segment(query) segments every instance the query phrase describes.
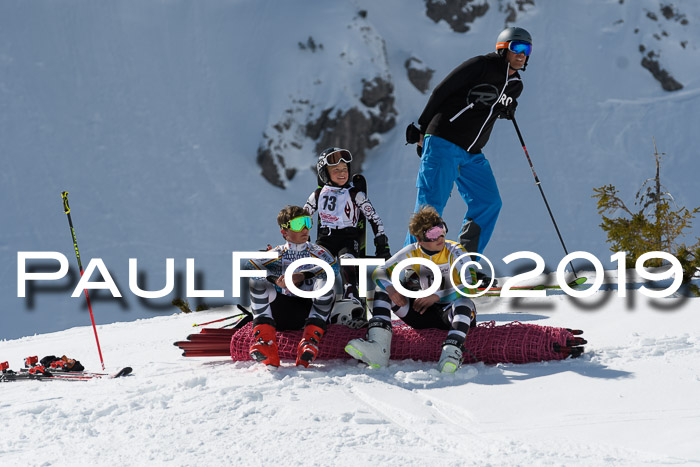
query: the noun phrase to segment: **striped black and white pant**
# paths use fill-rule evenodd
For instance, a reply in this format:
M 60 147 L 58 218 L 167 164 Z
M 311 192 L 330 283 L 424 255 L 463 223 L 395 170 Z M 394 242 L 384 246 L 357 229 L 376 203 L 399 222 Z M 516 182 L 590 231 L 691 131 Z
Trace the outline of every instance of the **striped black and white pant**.
M 376 287 L 372 310 L 373 319 L 379 319 L 391 322 L 391 311 L 408 325 L 416 329 L 422 329 L 433 328 L 449 330 L 446 340 L 454 341 L 459 345 L 463 345 L 470 328 L 476 325 L 476 308 L 472 300 L 467 297 L 462 297 L 450 303 L 444 304 L 436 303 L 431 306 L 422 314 L 413 309 L 415 299 L 407 298 L 408 303 L 402 307 L 392 303 L 388 294 L 384 289 Z
M 272 324 L 278 331 L 289 330 L 300 330 L 307 324 L 312 324 L 325 329 L 335 300 L 335 292 L 331 290 L 318 298 L 312 299 L 286 295 L 278 292 L 273 284 L 267 281 L 251 279 L 250 284 L 251 309 L 254 317 L 254 325 L 261 324 Z

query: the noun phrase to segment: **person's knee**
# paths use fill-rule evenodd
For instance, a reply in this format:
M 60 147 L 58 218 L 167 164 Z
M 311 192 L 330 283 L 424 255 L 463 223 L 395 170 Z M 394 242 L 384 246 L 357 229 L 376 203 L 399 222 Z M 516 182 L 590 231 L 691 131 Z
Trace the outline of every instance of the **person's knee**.
M 266 292 L 270 289 L 274 287 L 274 285 L 267 281 L 262 281 L 258 279 L 254 278 L 249 278 L 249 289 L 257 294 L 261 294 Z
M 312 299 L 312 303 L 315 304 L 320 304 L 323 306 L 327 306 L 325 305 L 332 304 L 335 300 L 335 290 L 331 289 L 319 297 L 317 297 Z
M 489 213 L 489 214 L 497 216 L 502 208 L 502 200 L 499 194 L 496 193 L 488 197 L 485 197 L 478 201 L 484 213 Z

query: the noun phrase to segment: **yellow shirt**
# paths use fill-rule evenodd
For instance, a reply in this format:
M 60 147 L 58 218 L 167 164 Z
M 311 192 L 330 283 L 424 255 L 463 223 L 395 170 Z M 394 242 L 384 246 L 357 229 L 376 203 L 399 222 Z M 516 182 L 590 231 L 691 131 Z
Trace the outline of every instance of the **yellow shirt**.
M 460 244 L 447 239 L 442 250 L 432 255 L 427 254 L 417 243 L 406 246 L 394 255 L 382 266 L 377 267 L 373 274 L 373 279 L 378 286 L 384 289 L 391 285 L 391 275 L 398 263 L 406 259 L 423 258 L 433 262 L 439 269 L 442 275 L 440 289 L 435 293 L 440 298 L 440 302 L 450 302 L 460 297 L 452 285 L 450 278 L 450 270 L 452 270 L 452 279 L 458 288 L 469 293 L 470 290 L 462 285 L 460 277 L 460 270 L 465 263 L 471 261 L 471 258 Z M 434 282 L 433 273 L 426 267 L 419 264 L 415 264 L 405 269 L 412 269 L 418 276 L 420 281 L 421 289 L 426 289 Z M 469 269 L 465 269 L 465 280 L 470 281 Z

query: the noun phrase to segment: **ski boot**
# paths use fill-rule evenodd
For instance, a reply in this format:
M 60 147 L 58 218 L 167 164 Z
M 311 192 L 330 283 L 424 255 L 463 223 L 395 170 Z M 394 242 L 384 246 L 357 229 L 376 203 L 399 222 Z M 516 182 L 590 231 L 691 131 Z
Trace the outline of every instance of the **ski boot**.
M 392 333 L 391 323 L 381 319 L 373 319 L 369 321 L 367 334 L 364 339 L 360 338 L 349 341 L 344 350 L 354 358 L 362 361 L 375 368 L 387 366 L 389 362 Z
M 256 361 L 272 367 L 280 367 L 280 362 L 276 337 L 276 328 L 269 324 L 259 324 L 254 326 L 253 331 L 255 340 L 249 351 L 251 358 Z
M 314 361 L 318 355 L 318 345 L 322 338 L 325 331 L 319 327 L 312 324 L 307 324 L 304 328 L 304 334 L 297 348 L 297 366 L 301 365 L 305 368 L 308 368 L 310 363 Z
M 321 327 L 311 324 L 307 324 L 304 329 L 303 337 L 298 346 L 296 364 L 298 366 L 308 367 L 311 362 L 317 357 L 319 350 L 319 343 L 325 332 Z
M 462 345 L 455 345 L 458 343 L 453 339 L 448 338 L 443 344 L 441 355 L 438 364 L 439 371 L 443 373 L 455 373 L 460 366 L 463 360 L 463 356 Z

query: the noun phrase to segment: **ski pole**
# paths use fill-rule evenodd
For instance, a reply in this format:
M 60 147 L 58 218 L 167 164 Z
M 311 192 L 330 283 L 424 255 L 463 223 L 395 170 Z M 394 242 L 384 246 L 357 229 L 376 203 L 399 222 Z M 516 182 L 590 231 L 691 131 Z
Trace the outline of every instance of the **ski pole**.
M 239 329 L 245 325 L 253 320 L 253 313 L 240 304 L 237 304 L 237 308 L 243 313 L 238 316 L 242 316 L 240 319 L 232 323 L 222 326 L 222 328 L 232 327 L 235 329 Z
M 541 183 L 536 173 L 522 136 L 516 121 L 513 116 L 512 121 L 529 164 L 535 180 L 535 183 L 538 187 L 550 216 L 559 239 L 567 256 L 569 253 L 563 239 L 543 190 Z M 574 266 L 570 260 L 569 264 L 573 273 L 575 278 L 578 278 Z
M 248 322 L 252 321 L 252 318 L 248 318 L 248 315 L 240 315 L 243 317 L 236 321 L 222 326 L 221 329 L 226 329 L 224 328 L 232 327 L 235 329 L 240 329 L 243 325 L 248 323 Z
M 215 320 L 208 322 L 196 324 L 197 323 L 193 324 L 193 327 L 196 327 L 203 326 L 232 319 L 247 315 L 245 313 L 241 313 L 239 314 L 238 314 L 223 318 Z
M 68 201 L 68 191 L 63 191 L 61 195 L 63 202 L 64 211 L 67 216 L 70 229 L 72 234 L 73 244 L 76 255 L 81 277 L 82 277 L 84 272 L 79 253 L 76 236 L 71 217 Z M 103 371 L 105 368 L 98 336 L 93 313 L 87 288 L 84 291 L 93 328 L 99 356 Z

